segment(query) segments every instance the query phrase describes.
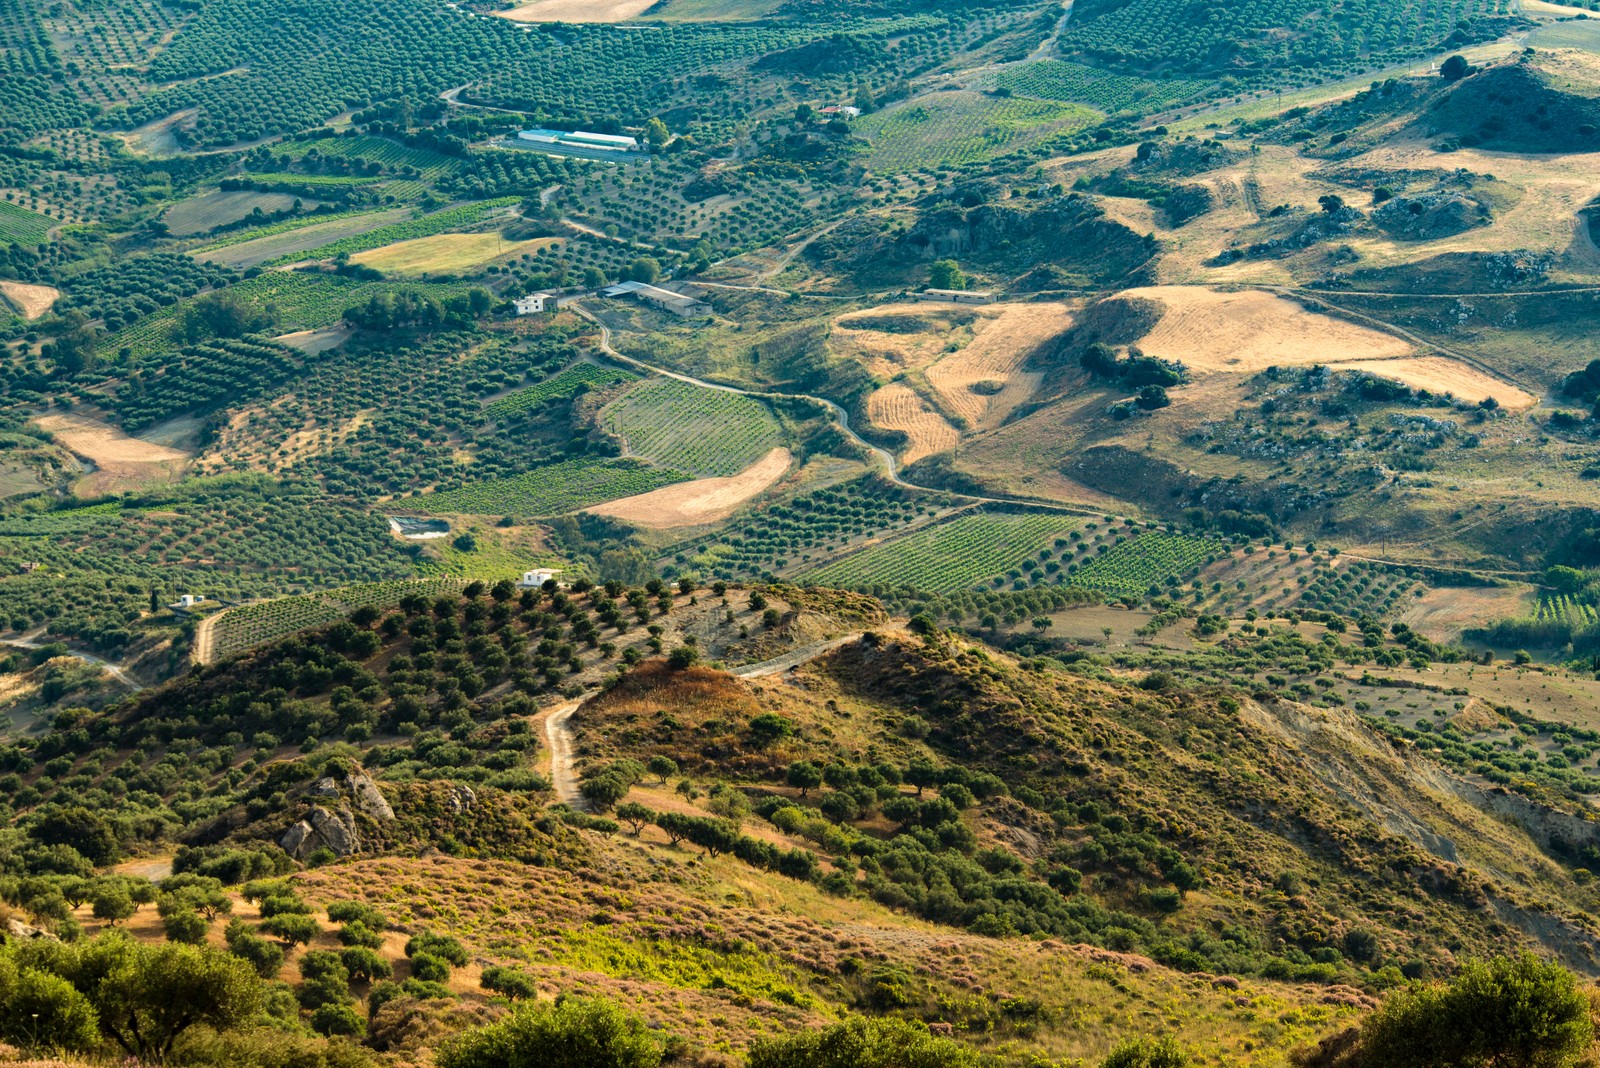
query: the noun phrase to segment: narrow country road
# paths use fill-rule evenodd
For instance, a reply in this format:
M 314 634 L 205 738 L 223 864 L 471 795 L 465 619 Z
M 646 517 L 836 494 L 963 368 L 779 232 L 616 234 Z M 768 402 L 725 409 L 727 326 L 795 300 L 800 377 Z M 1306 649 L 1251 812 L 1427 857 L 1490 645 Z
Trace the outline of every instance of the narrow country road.
M 102 668 L 113 678 L 136 693 L 145 689 L 144 684 L 135 679 L 119 664 L 111 662 L 92 654 L 68 648 L 66 655 Z M 37 631 L 18 639 L 0 640 L 0 645 L 29 650 L 37 650 L 43 646 L 36 640 L 43 631 Z
M 575 742 L 570 720 L 587 699 L 581 698 L 553 707 L 545 717 L 545 737 L 551 756 L 551 784 L 557 800 L 578 811 L 587 811 L 588 805 L 581 794 L 575 768 Z M 836 638 L 807 645 L 771 659 L 733 669 L 731 673 L 739 678 L 762 678 L 779 674 L 799 666 L 860 638 L 862 632 L 854 632 Z
M 1012 498 L 982 496 L 953 490 L 919 485 L 903 479 L 893 453 L 869 442 L 853 429 L 847 410 L 831 400 L 813 395 L 754 390 L 708 381 L 652 364 L 621 353 L 611 344 L 612 330 L 592 312 L 574 301 L 564 306 L 595 324 L 600 330 L 599 349 L 613 360 L 665 377 L 706 389 L 763 399 L 780 400 L 801 400 L 826 407 L 847 437 L 856 445 L 876 457 L 881 463 L 890 482 L 903 488 L 980 503 L 1042 508 L 1073 515 L 1100 516 L 1105 512 L 1054 502 Z

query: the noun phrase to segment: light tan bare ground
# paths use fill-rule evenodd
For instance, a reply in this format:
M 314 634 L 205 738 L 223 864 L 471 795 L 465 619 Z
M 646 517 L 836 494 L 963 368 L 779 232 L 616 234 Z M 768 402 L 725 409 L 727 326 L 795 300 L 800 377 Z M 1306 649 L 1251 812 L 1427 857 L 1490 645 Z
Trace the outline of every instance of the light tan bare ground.
M 1491 397 L 1507 409 L 1524 409 L 1536 402 L 1533 396 L 1517 387 L 1501 381 L 1460 362 L 1446 357 L 1415 357 L 1402 359 L 1355 361 L 1328 365 L 1334 370 L 1360 370 L 1399 381 L 1410 387 L 1436 394 L 1450 394 L 1458 399 L 1475 403 Z
M 1532 587 L 1518 585 L 1509 587 L 1433 588 L 1426 590 L 1422 597 L 1413 599 L 1400 619 L 1432 642 L 1448 642 L 1458 640 L 1465 628 L 1485 625 L 1497 619 L 1519 617 L 1530 613 L 1535 605 Z
M 561 243 L 557 238 L 536 238 L 523 241 L 507 241 L 495 232 L 480 233 L 448 233 L 402 241 L 360 253 L 351 257 L 352 262 L 394 274 L 412 275 L 430 272 L 449 273 L 475 268 L 505 256 L 529 252 Z
M 1291 300 L 1255 290 L 1228 292 L 1197 286 L 1161 286 L 1127 290 L 1124 296 L 1154 300 L 1166 309 L 1162 317 L 1138 345 L 1148 355 L 1181 362 L 1193 373 L 1250 373 L 1270 366 L 1392 359 L 1414 354 L 1411 344 L 1378 331 L 1309 311 Z
M 746 502 L 778 482 L 789 469 L 793 457 L 787 448 L 773 448 L 763 459 L 734 476 L 693 480 L 589 508 L 588 512 L 618 519 L 641 526 L 662 529 L 696 526 L 724 519 Z
M 48 311 L 60 294 L 58 290 L 49 286 L 7 280 L 0 282 L 0 291 L 8 301 L 16 307 L 23 318 L 30 320 L 38 318 Z
M 56 441 L 76 455 L 92 464 L 95 468 L 75 485 L 74 491 L 83 497 L 135 489 L 152 483 L 174 481 L 182 472 L 191 457 L 185 452 L 129 436 L 107 424 L 75 414 L 55 413 L 36 419 L 36 425 L 52 434 Z
M 526 22 L 612 23 L 634 18 L 653 6 L 655 0 L 534 0 L 512 9 L 494 13 L 511 21 Z
M 942 415 L 930 408 L 922 397 L 904 384 L 896 382 L 886 385 L 873 393 L 867 400 L 867 415 L 872 424 L 886 431 L 897 431 L 906 435 L 908 443 L 900 457 L 900 462 L 909 465 L 929 456 L 948 451 L 959 444 L 960 434 Z
M 353 328 L 343 323 L 337 325 L 311 330 L 299 331 L 279 336 L 273 340 L 313 355 L 335 348 L 349 338 L 353 332 Z
M 1067 331 L 1075 320 L 1067 305 L 1050 303 L 993 305 L 983 308 L 973 326 L 976 336 L 968 346 L 940 360 L 926 371 L 927 380 L 947 407 L 966 421 L 972 430 L 987 430 L 999 426 L 1008 415 L 1032 396 L 1043 376 L 1023 369 L 1030 356 L 1049 341 Z

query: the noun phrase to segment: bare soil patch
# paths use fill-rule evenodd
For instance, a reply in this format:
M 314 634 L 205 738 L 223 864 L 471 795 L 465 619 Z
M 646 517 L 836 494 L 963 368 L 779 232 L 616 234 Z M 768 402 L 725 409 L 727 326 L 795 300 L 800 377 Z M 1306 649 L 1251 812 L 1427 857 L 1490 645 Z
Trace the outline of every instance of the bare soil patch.
M 927 380 L 950 410 L 961 416 L 973 430 L 987 430 L 999 426 L 1008 415 L 1032 396 L 1043 376 L 1023 369 L 1029 357 L 1043 344 L 1069 330 L 1075 318 L 1070 310 L 1062 304 L 1015 304 L 987 306 L 973 324 L 976 336 L 970 345 L 938 362 L 926 371 Z
M 1297 365 L 1365 360 L 1389 360 L 1414 354 L 1411 344 L 1381 332 L 1310 311 L 1291 300 L 1256 290 L 1229 292 L 1198 286 L 1157 286 L 1125 291 L 1124 296 L 1145 298 L 1162 304 L 1167 310 L 1155 327 L 1138 344 L 1147 355 L 1181 362 L 1194 373 L 1250 373 L 1275 365 Z
M 556 238 L 536 238 L 524 241 L 506 241 L 497 232 L 440 234 L 398 242 L 352 256 L 351 261 L 392 274 L 415 275 L 429 272 L 450 273 L 472 269 L 502 257 L 560 244 Z
M 773 449 L 761 460 L 734 476 L 702 479 L 681 483 L 589 508 L 589 512 L 652 528 L 670 528 L 696 526 L 725 519 L 746 502 L 778 482 L 789 469 L 793 457 L 787 448 L 778 447 Z
M 494 13 L 511 21 L 526 22 L 612 23 L 634 18 L 653 6 L 655 0 L 534 0 L 518 7 Z
M 179 450 L 129 436 L 113 426 L 82 416 L 68 413 L 56 413 L 39 418 L 35 424 L 52 433 L 57 441 L 71 452 L 92 464 L 95 468 L 75 485 L 74 490 L 82 497 L 132 490 L 153 483 L 174 481 L 188 464 L 189 454 Z
M 60 295 L 60 291 L 50 286 L 6 280 L 0 282 L 0 292 L 9 302 L 15 306 L 22 317 L 28 320 L 36 319 L 46 313 Z
M 951 450 L 959 444 L 961 434 L 944 417 L 930 407 L 922 397 L 902 383 L 889 383 L 872 394 L 867 401 L 868 418 L 874 426 L 887 431 L 897 431 L 906 435 L 908 442 L 900 457 L 900 462 L 909 465 L 927 457 Z
M 312 330 L 299 331 L 279 336 L 273 340 L 295 348 L 310 355 L 314 355 L 337 347 L 351 336 L 353 329 L 346 324 L 342 323 L 336 325 Z
M 1475 403 L 1491 397 L 1504 407 L 1511 409 L 1529 408 L 1536 400 L 1532 395 L 1517 387 L 1499 380 L 1458 361 L 1444 357 L 1416 357 L 1403 359 L 1358 361 L 1328 365 L 1334 370 L 1359 370 L 1399 381 L 1410 387 L 1438 394 L 1448 393 L 1459 399 Z

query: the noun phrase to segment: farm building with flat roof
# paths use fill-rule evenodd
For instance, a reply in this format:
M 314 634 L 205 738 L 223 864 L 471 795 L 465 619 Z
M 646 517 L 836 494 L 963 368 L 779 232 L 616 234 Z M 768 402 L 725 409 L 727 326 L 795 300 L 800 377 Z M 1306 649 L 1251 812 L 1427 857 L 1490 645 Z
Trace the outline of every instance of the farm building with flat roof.
M 914 299 L 922 301 L 967 304 L 994 304 L 997 298 L 994 293 L 985 291 L 951 290 L 943 289 L 929 289 L 912 295 Z
M 541 129 L 521 130 L 516 136 L 518 140 L 537 145 L 553 147 L 574 147 L 624 153 L 635 153 L 641 151 L 640 141 L 632 136 L 606 134 L 584 131 L 561 131 Z
M 667 290 L 641 282 L 627 281 L 600 290 L 602 296 L 614 298 L 631 297 L 684 318 L 712 315 L 713 310 L 711 304 L 691 296 Z

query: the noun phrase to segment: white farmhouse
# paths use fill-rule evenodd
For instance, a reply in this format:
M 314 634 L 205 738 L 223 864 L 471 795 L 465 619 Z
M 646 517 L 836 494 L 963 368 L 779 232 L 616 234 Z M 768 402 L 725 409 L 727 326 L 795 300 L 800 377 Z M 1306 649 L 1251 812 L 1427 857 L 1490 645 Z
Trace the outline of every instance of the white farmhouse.
M 559 569 L 540 568 L 525 571 L 521 579 L 517 584 L 519 588 L 528 589 L 541 589 L 547 581 L 556 580 L 563 572 Z
M 517 299 L 513 301 L 516 316 L 523 316 L 540 314 L 552 309 L 555 305 L 556 294 L 548 292 L 538 292 Z

